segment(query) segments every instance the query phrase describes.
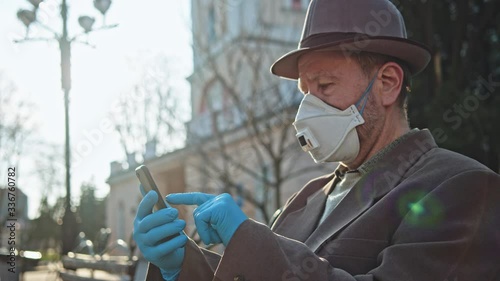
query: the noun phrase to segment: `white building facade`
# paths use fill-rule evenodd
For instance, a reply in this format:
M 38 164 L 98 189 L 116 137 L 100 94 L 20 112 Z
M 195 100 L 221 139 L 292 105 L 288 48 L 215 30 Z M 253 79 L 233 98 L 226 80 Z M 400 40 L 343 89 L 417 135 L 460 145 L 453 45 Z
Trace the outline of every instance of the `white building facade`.
M 249 216 L 265 222 L 269 220 L 273 212 L 283 204 L 288 197 L 313 178 L 332 171 L 332 166 L 316 165 L 306 153 L 302 152 L 296 140 L 292 124 L 301 96 L 295 82 L 274 77 L 269 71 L 271 64 L 284 53 L 296 48 L 309 0 L 192 0 L 193 59 L 194 71 L 190 77 L 192 118 L 186 125 L 187 135 L 186 148 L 146 161 L 164 195 L 173 192 L 199 191 L 213 193 L 230 192 Z M 132 232 L 133 219 L 140 197 L 133 167 L 121 170 L 121 165 L 114 164 L 117 168 L 113 169 L 108 181 L 110 188 L 107 210 L 108 224 L 113 233 L 112 239 L 120 238 L 125 240 Z M 188 223 L 188 233 L 195 229 L 190 214 L 192 208 L 180 207 L 182 216 Z

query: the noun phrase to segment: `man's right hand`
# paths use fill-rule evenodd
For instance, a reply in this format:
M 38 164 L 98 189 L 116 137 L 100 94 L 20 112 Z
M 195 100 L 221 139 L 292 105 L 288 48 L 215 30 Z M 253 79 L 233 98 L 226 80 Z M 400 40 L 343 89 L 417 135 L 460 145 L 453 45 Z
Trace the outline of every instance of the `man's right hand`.
M 178 219 L 178 211 L 174 208 L 170 208 L 162 209 L 152 213 L 153 207 L 158 198 L 157 192 L 150 191 L 140 202 L 134 222 L 134 229 L 133 236 L 139 248 L 146 259 L 161 269 L 163 277 L 167 280 L 175 280 L 179 273 L 184 257 L 185 248 L 184 247 L 188 239 L 182 231 L 186 225 L 185 221 Z M 181 234 L 171 239 L 165 242 L 166 237 L 170 236 L 177 233 Z

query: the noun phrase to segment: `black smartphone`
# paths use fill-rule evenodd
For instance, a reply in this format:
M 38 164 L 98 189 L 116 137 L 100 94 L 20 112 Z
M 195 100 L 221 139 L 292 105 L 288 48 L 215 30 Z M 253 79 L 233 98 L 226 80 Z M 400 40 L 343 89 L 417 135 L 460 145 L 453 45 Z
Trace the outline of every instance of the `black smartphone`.
M 158 189 L 156 184 L 151 174 L 148 169 L 145 165 L 140 165 L 135 171 L 137 176 L 144 190 L 143 196 L 144 195 L 148 193 L 148 192 L 152 190 L 156 192 L 158 196 L 158 200 L 155 205 L 155 209 L 158 210 L 169 207 L 165 202 L 162 195 Z
M 135 171 L 138 178 L 144 190 L 143 196 L 152 190 L 156 192 L 158 196 L 158 200 L 155 204 L 155 209 L 158 210 L 165 208 L 172 208 L 164 201 L 163 197 L 157 187 L 156 183 L 155 183 L 151 174 L 146 166 L 142 165 L 135 169 Z M 170 236 L 166 238 L 163 242 L 171 239 L 175 237 L 181 235 L 178 233 Z

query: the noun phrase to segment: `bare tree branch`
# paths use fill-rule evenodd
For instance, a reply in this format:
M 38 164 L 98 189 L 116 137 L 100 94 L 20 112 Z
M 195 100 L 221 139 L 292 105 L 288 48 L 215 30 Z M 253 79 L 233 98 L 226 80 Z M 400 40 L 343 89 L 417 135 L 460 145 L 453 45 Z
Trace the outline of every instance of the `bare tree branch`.
M 32 103 L 28 102 L 27 99 L 7 77 L 0 71 L 0 165 L 17 165 L 20 160 L 20 156 L 23 150 L 23 146 L 27 140 L 32 134 L 34 127 L 32 116 L 34 107 Z M 1 168 L 0 175 L 7 169 Z
M 142 77 L 133 88 L 130 95 L 125 95 L 120 99 L 118 110 L 113 117 L 115 125 L 115 130 L 119 133 L 121 142 L 127 157 L 132 154 L 139 153 L 146 157 L 146 146 L 149 145 L 159 150 L 152 153 L 166 153 L 182 146 L 185 135 L 184 123 L 186 114 L 184 109 L 180 104 L 180 97 L 174 94 L 173 80 L 179 78 L 172 75 L 171 68 L 168 58 L 155 56 L 149 64 L 145 66 L 146 70 Z
M 196 168 L 208 178 L 217 179 L 224 189 L 244 197 L 250 203 L 260 210 L 264 219 L 268 220 L 281 203 L 281 189 L 285 181 L 292 179 L 309 169 L 295 170 L 293 160 L 302 152 L 296 141 L 292 125 L 298 104 L 296 98 L 288 98 L 298 93 L 296 86 L 292 83 L 277 79 L 269 74 L 268 69 L 278 54 L 295 47 L 296 43 L 291 38 L 296 38 L 296 33 L 282 38 L 273 38 L 269 29 L 264 24 L 253 30 L 240 29 L 222 48 L 215 48 L 205 38 L 207 33 L 199 32 L 194 28 L 194 48 L 199 56 L 195 79 L 211 82 L 202 88 L 203 93 L 195 93 L 201 96 L 201 109 L 193 108 L 195 118 L 191 123 L 189 143 L 195 147 L 201 160 Z M 257 198 L 254 188 L 245 185 L 243 190 L 238 190 L 239 180 L 252 179 L 254 183 L 261 186 L 261 198 Z M 194 124 L 207 116 L 210 116 L 211 131 L 203 130 L 198 134 Z M 311 163 L 311 170 L 317 170 L 318 166 Z

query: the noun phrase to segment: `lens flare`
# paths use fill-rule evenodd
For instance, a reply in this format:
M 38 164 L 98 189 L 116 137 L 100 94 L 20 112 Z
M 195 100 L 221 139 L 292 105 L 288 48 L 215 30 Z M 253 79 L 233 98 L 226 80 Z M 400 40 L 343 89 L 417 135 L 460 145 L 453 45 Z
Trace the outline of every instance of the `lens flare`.
M 443 207 L 439 199 L 421 190 L 413 190 L 401 196 L 401 197 L 398 201 L 399 214 L 404 217 L 409 224 L 419 227 L 433 227 L 439 224 L 443 220 L 444 216 Z

